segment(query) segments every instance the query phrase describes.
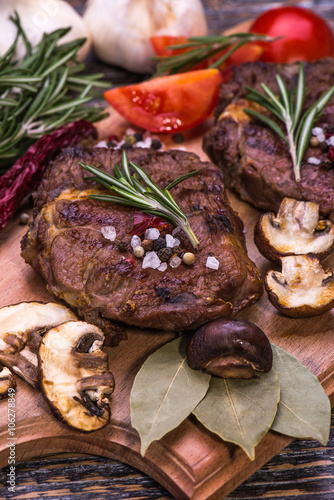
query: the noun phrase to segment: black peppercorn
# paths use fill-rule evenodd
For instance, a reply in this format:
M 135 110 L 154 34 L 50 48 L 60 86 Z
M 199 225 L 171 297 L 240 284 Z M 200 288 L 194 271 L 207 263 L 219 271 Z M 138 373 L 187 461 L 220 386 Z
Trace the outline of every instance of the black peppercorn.
M 327 159 L 322 160 L 321 165 L 320 163 L 321 168 L 324 168 L 325 170 L 329 170 L 333 168 L 334 164 L 329 158 L 325 158 Z
M 128 243 L 124 241 L 119 241 L 121 242 L 117 243 L 117 247 L 121 252 L 125 252 L 128 248 Z
M 161 249 L 166 247 L 166 242 L 164 238 L 159 237 L 159 238 L 153 241 L 153 247 L 155 251 L 159 251 Z
M 184 141 L 184 137 L 181 133 L 177 133 L 173 135 L 172 138 L 175 143 L 183 143 Z
M 174 254 L 178 255 L 178 256 L 182 254 L 183 252 L 182 248 L 179 246 L 174 246 L 172 250 Z
M 142 141 L 143 139 L 143 135 L 141 133 L 137 132 L 134 134 L 134 136 L 137 142 Z
M 164 247 L 166 248 L 161 248 L 157 253 L 157 254 L 159 258 L 162 262 L 166 262 L 172 257 L 173 253 L 172 249 L 168 247 Z
M 327 141 L 322 141 L 324 142 L 320 142 L 319 145 L 320 149 L 325 152 L 328 151 L 329 147 L 329 145 L 325 142 Z
M 153 139 L 151 143 L 151 149 L 155 150 L 159 150 L 162 146 L 162 143 L 157 139 Z
M 123 150 L 133 149 L 132 148 L 132 144 L 128 143 L 129 142 L 125 142 L 119 147 Z
M 117 147 L 117 143 L 114 141 L 108 141 L 107 144 L 108 148 L 113 148 Z

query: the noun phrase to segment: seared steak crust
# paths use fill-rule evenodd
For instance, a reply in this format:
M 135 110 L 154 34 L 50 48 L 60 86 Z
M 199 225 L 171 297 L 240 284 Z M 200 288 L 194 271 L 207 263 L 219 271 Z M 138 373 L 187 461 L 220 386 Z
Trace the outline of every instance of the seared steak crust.
M 301 182 L 297 183 L 294 179 L 291 160 L 285 143 L 267 127 L 245 114 L 242 109 L 251 105 L 245 98 L 247 93 L 246 85 L 262 92 L 261 83 L 265 83 L 276 92 L 278 92 L 275 74 L 280 73 L 289 88 L 295 87 L 297 80 L 298 64 L 281 65 L 257 62 L 247 63 L 235 68 L 232 81 L 221 86 L 220 99 L 215 112 L 216 122 L 212 129 L 204 136 L 203 148 L 211 160 L 223 170 L 225 178 L 225 185 L 237 191 L 242 199 L 266 211 L 277 211 L 283 197 L 290 197 L 301 200 L 311 201 L 319 204 L 321 213 L 334 219 L 334 169 L 327 169 L 320 165 L 308 164 L 307 159 L 314 156 L 324 161 L 327 153 L 318 148 L 309 147 L 306 151 L 301 169 Z M 309 108 L 326 90 L 334 84 L 334 59 L 326 59 L 305 65 L 306 87 L 305 109 Z M 332 99 L 325 109 L 317 125 L 326 127 L 334 132 L 334 99 Z
M 173 188 L 174 197 L 188 217 L 192 227 L 200 242 L 200 249 L 196 252 L 196 260 L 193 266 L 182 264 L 174 269 L 170 267 L 164 272 L 150 268 L 142 269 L 142 260 L 134 257 L 130 245 L 134 208 L 93 200 L 87 196 L 94 190 L 103 190 L 98 184 L 84 178 L 88 174 L 77 163 L 82 160 L 112 173 L 115 165 L 121 162 L 121 153 L 104 148 L 94 149 L 71 148 L 63 151 L 49 167 L 35 195 L 35 209 L 33 222 L 22 241 L 22 256 L 36 270 L 42 273 L 47 282 L 50 291 L 70 304 L 91 321 L 98 323 L 114 320 L 136 326 L 167 330 L 194 328 L 212 319 L 224 316 L 232 316 L 255 301 L 262 292 L 262 280 L 259 272 L 247 256 L 242 223 L 237 214 L 233 212 L 224 193 L 223 177 L 219 169 L 208 162 L 202 163 L 195 154 L 176 150 L 161 152 L 138 148 L 128 152 L 128 157 L 144 168 L 160 186 L 164 187 L 181 174 L 198 169 L 200 173 Z M 116 240 L 112 242 L 103 236 L 100 228 L 113 225 L 116 230 Z M 220 262 L 219 270 L 206 268 L 206 261 L 211 252 Z M 117 244 L 122 241 L 128 243 L 128 251 L 119 251 Z

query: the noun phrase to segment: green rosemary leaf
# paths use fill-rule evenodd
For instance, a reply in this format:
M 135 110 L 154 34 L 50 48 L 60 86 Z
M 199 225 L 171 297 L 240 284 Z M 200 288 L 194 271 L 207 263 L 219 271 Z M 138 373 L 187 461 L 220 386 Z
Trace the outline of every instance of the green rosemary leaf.
M 182 182 L 188 178 L 198 174 L 199 172 L 199 170 L 197 170 L 183 175 L 178 178 L 169 184 L 165 189 L 165 190 L 169 191 L 177 185 Z
M 103 201 L 110 201 L 139 208 L 147 213 L 154 214 L 164 217 L 181 227 L 188 236 L 194 248 L 198 248 L 199 242 L 189 224 L 187 218 L 175 201 L 170 193 L 167 189 L 163 190 L 157 186 L 143 168 L 133 162 L 128 160 L 125 150 L 122 151 L 122 166 L 115 166 L 114 171 L 115 177 L 93 166 L 79 161 L 80 166 L 95 176 L 92 179 L 97 181 L 106 188 L 110 189 L 119 195 L 118 197 L 100 194 L 90 195 L 91 198 Z M 198 171 L 183 175 L 174 182 L 178 183 L 192 175 L 196 175 Z M 135 174 L 131 175 L 129 165 L 133 168 Z M 141 180 L 145 186 L 139 181 Z
M 300 62 L 297 86 L 289 92 L 286 87 L 280 75 L 276 76 L 277 83 L 279 90 L 279 97 L 277 97 L 269 87 L 262 83 L 261 85 L 266 95 L 263 95 L 251 88 L 247 97 L 261 105 L 266 109 L 271 112 L 281 121 L 285 124 L 286 136 L 282 131 L 278 125 L 272 120 L 266 116 L 249 109 L 244 108 L 247 113 L 263 122 L 281 137 L 287 143 L 292 161 L 294 175 L 296 182 L 300 182 L 301 178 L 301 173 L 300 171 L 303 157 L 308 146 L 314 124 L 320 116 L 324 108 L 328 103 L 334 94 L 334 85 L 326 92 L 302 115 L 305 93 L 305 76 L 303 63 Z
M 261 114 L 253 110 L 248 108 L 244 108 L 244 111 L 261 121 L 268 126 L 276 133 L 287 143 L 288 143 L 288 141 L 286 137 L 279 126 L 278 127 L 277 123 L 272 120 L 264 115 Z

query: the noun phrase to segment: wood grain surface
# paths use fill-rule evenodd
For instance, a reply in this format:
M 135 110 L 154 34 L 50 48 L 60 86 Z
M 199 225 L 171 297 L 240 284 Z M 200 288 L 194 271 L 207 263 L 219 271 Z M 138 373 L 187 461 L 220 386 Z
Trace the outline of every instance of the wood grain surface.
M 130 466 L 113 459 L 119 458 L 149 473 L 165 485 L 176 478 L 163 476 L 143 463 L 139 456 L 134 457 L 124 452 L 124 443 L 116 442 L 121 437 L 112 437 L 115 441 L 111 449 L 105 449 L 105 435 L 100 436 L 94 433 L 92 440 L 88 439 L 78 443 L 76 436 L 69 435 L 62 425 L 45 415 L 46 406 L 43 400 L 22 382 L 19 386 L 17 405 L 18 419 L 22 419 L 33 436 L 33 441 L 23 433 L 21 444 L 17 446 L 18 459 L 24 461 L 16 465 L 16 493 L 12 494 L 6 486 L 7 466 L 2 471 L 0 477 L 0 498 L 78 498 L 82 499 L 101 498 L 181 498 L 181 493 L 176 489 L 171 489 L 173 496 L 152 479 Z M 154 443 L 148 458 L 154 464 L 158 463 L 162 453 L 170 453 L 170 441 L 178 444 L 189 431 L 204 432 L 209 459 L 215 461 L 228 457 L 227 464 L 220 464 L 228 478 L 214 498 L 251 499 L 255 498 L 324 499 L 334 499 L 334 487 L 333 456 L 334 442 L 333 427 L 330 441 L 326 448 L 313 441 L 294 441 L 264 466 L 261 470 L 257 469 L 278 451 L 288 444 L 289 440 L 270 433 L 265 443 L 261 443 L 255 463 L 251 464 L 236 447 L 228 445 L 224 452 L 218 450 L 219 440 L 202 429 L 193 418 L 186 425 L 158 444 Z M 292 352 L 318 376 L 329 394 L 333 394 L 333 311 L 315 320 L 291 320 L 276 313 L 263 297 L 252 309 L 240 315 L 253 321 L 270 333 L 271 340 Z M 12 223 L 0 235 L 0 267 L 1 305 L 27 299 L 27 288 L 35 299 L 50 300 L 44 284 L 18 257 L 18 241 L 26 228 L 18 225 L 18 214 Z M 272 2 L 237 0 L 226 1 L 204 0 L 211 32 L 218 32 L 257 15 L 262 10 L 278 3 Z M 252 226 L 259 213 L 231 195 L 231 202 L 246 222 L 248 244 L 250 255 L 264 273 L 269 265 L 259 256 L 252 243 Z M 119 84 L 135 81 L 143 77 L 134 75 L 117 68 L 107 67 L 91 57 L 88 64 L 92 71 L 105 70 L 110 79 Z M 334 3 L 329 1 L 301 2 L 308 7 L 314 7 L 334 25 Z M 124 374 L 131 380 L 139 364 L 133 363 L 129 376 L 128 367 L 118 361 L 124 345 L 110 353 L 120 377 Z M 203 156 L 200 147 L 200 138 L 203 132 L 200 127 L 194 137 L 187 136 L 189 149 L 195 150 Z M 113 426 L 121 435 L 124 429 L 119 423 L 124 416 L 120 407 L 113 412 Z M 4 429 L 6 414 L 0 405 L 0 429 Z M 19 395 L 29 395 L 30 402 L 23 406 L 19 405 Z M 227 494 L 256 469 L 258 472 L 231 493 Z M 74 455 L 54 455 L 64 449 L 78 453 Z M 197 471 L 198 484 L 207 469 L 202 465 L 202 469 Z M 117 386 L 123 398 L 129 387 Z M 41 455 L 53 455 L 47 459 L 27 460 Z M 334 258 L 328 258 L 324 264 L 334 267 Z M 183 450 L 188 461 L 189 442 Z M 175 461 L 169 471 L 170 477 L 175 473 Z M 100 455 L 100 457 L 80 455 L 79 452 Z M 4 450 L 1 455 L 4 466 L 7 456 Z M 133 435 L 127 435 L 128 442 L 136 441 Z M 72 2 L 80 9 L 83 2 Z M 48 436 L 56 434 L 58 438 L 50 440 Z M 165 333 L 158 342 L 166 341 Z M 210 498 L 205 491 L 203 498 Z M 45 439 L 39 439 L 41 431 Z M 5 439 L 2 433 L 0 444 Z M 189 478 L 188 470 L 183 475 Z M 130 341 L 134 340 L 130 332 Z M 212 481 L 217 484 L 215 476 Z

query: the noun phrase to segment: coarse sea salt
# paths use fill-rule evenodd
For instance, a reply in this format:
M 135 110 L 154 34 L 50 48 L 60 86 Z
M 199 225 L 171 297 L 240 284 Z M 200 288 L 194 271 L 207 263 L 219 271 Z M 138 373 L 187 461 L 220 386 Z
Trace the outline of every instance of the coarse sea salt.
M 215 257 L 211 256 L 210 255 L 207 259 L 206 263 L 206 267 L 210 268 L 211 269 L 218 270 L 219 266 L 219 262 Z
M 321 134 L 323 134 L 323 129 L 320 127 L 314 127 L 312 130 L 312 135 L 317 136 Z
M 174 257 L 169 261 L 169 265 L 173 268 L 177 268 L 181 263 L 182 261 L 180 257 L 176 256 Z
M 131 246 L 133 249 L 137 247 L 137 246 L 141 246 L 141 240 L 139 236 L 135 235 L 134 235 L 131 240 Z
M 116 230 L 114 226 L 105 226 L 101 228 L 101 232 L 104 237 L 109 240 L 113 242 L 116 238 Z
M 327 144 L 331 146 L 334 146 L 334 136 L 330 136 L 326 141 Z
M 151 251 L 153 252 L 147 252 L 143 260 L 142 267 L 143 269 L 147 268 L 151 268 L 156 269 L 160 266 L 161 262 L 161 261 L 156 253 L 156 252 Z
M 179 246 L 180 244 L 180 240 L 176 238 L 175 238 L 171 235 L 170 234 L 166 234 L 165 241 L 166 239 L 166 244 L 167 248 L 173 248 L 175 246 Z
M 148 228 L 145 232 L 145 239 L 151 240 L 152 241 L 158 239 L 160 235 L 160 231 L 156 228 Z
M 307 160 L 307 161 L 309 164 L 318 165 L 322 162 L 321 161 L 319 158 L 313 157 L 309 157 Z
M 161 263 L 157 269 L 162 272 L 166 271 L 167 267 L 167 263 L 166 262 L 162 262 L 164 263 Z

